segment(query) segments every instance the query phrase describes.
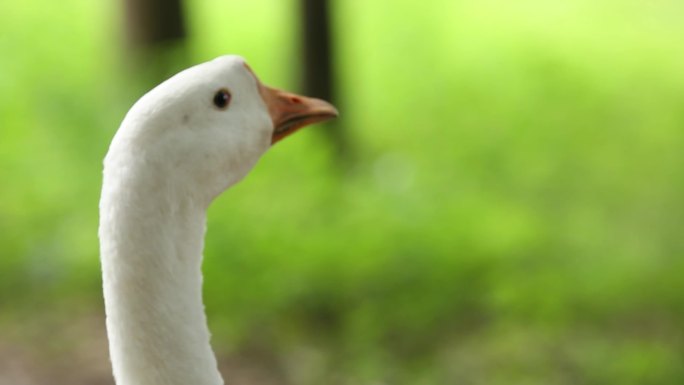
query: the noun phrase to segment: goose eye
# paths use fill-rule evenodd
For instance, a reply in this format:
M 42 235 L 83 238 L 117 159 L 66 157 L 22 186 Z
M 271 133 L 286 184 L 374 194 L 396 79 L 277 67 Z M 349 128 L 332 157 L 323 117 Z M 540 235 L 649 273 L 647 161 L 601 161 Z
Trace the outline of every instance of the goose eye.
M 213 98 L 213 102 L 216 107 L 221 110 L 225 110 L 228 106 L 230 102 L 231 98 L 231 96 L 230 92 L 226 89 L 219 89 L 215 94 Z

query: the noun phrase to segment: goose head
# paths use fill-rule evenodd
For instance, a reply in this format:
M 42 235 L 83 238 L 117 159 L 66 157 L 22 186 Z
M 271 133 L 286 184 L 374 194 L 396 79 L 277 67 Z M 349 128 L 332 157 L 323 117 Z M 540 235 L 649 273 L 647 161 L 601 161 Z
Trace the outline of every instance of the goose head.
M 267 149 L 280 140 L 307 125 L 337 117 L 337 110 L 325 101 L 294 94 L 265 86 L 240 56 L 223 56 L 187 69 L 170 78 L 143 96 L 129 111 L 113 140 L 105 160 L 105 173 L 127 174 L 127 183 L 134 183 L 146 190 L 170 190 L 208 202 L 245 176 Z

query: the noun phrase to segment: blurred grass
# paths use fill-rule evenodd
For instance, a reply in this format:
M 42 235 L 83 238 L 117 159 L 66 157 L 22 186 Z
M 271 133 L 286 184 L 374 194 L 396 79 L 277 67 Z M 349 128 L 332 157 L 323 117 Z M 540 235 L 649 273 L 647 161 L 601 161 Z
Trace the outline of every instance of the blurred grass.
M 210 210 L 205 267 L 206 303 L 218 351 L 264 350 L 284 366 L 294 383 L 491 384 L 668 384 L 684 382 L 684 314 L 683 251 L 684 46 L 683 5 L 674 1 L 499 1 L 368 2 L 348 0 L 334 3 L 342 119 L 357 141 L 359 160 L 349 175 L 337 176 L 320 127 L 306 130 L 271 150 L 247 179 L 219 199 Z M 0 275 L 0 328 L 27 321 L 47 329 L 76 310 L 101 312 L 96 230 L 101 160 L 120 120 L 140 93 L 121 55 L 117 4 L 73 0 L 61 2 L 0 3 L 0 181 Z M 297 87 L 296 10 L 293 2 L 250 2 L 191 1 L 189 50 L 193 63 L 231 52 L 242 54 L 265 82 L 289 89 Z

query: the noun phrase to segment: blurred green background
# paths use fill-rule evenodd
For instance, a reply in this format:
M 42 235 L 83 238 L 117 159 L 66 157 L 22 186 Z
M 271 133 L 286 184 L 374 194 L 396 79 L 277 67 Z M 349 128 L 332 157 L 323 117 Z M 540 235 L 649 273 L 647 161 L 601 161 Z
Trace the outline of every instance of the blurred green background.
M 272 149 L 246 180 L 222 196 L 210 209 L 205 255 L 205 298 L 213 340 L 227 384 L 684 384 L 684 98 L 684 3 L 672 0 L 528 0 L 338 1 L 331 3 L 340 124 L 348 130 L 354 155 L 351 165 L 340 169 L 320 125 L 303 131 Z M 122 45 L 122 9 L 118 1 L 0 2 L 0 384 L 111 384 L 104 328 L 97 234 L 101 161 L 124 114 L 148 86 L 134 74 Z M 181 67 L 228 53 L 242 54 L 266 84 L 297 90 L 299 57 L 299 9 L 293 0 L 222 1 L 187 0 L 188 38 Z

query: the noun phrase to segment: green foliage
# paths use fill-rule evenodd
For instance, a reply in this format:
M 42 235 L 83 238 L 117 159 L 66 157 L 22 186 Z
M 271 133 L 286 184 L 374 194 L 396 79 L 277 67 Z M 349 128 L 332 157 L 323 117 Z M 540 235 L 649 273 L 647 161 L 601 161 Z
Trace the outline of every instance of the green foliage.
M 358 158 L 350 173 L 338 175 L 320 127 L 308 129 L 274 147 L 246 180 L 219 199 L 211 208 L 206 249 L 206 302 L 218 350 L 239 351 L 253 346 L 315 364 L 298 383 L 487 384 L 668 384 L 684 382 L 681 360 L 684 348 L 683 224 L 684 60 L 682 5 L 673 1 L 476 1 L 368 2 L 358 0 L 335 2 L 336 59 L 340 88 L 341 122 L 354 137 Z M 0 4 L 0 117 L 0 246 L 0 319 L 76 302 L 100 309 L 96 229 L 101 159 L 118 124 L 139 93 L 121 59 L 113 6 L 73 0 L 56 4 Z M 296 8 L 287 2 L 193 2 L 188 3 L 191 36 L 189 50 L 195 63 L 229 51 L 242 54 L 266 83 L 291 88 L 297 83 Z

